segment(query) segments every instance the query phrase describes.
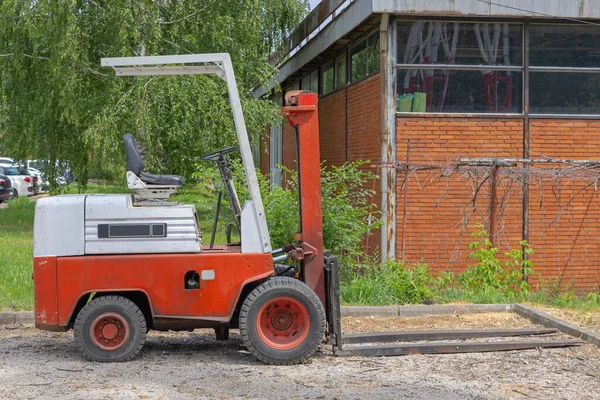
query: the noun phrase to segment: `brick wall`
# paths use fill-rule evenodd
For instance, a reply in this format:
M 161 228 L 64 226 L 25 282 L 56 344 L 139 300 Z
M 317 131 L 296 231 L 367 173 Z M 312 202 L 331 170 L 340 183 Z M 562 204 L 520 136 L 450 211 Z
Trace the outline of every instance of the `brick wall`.
M 346 160 L 347 142 L 346 115 L 346 108 L 347 90 L 344 89 L 321 98 L 319 102 L 319 137 L 321 156 L 327 166 L 343 164 Z
M 534 286 L 555 278 L 564 287 L 572 287 L 580 294 L 596 289 L 600 282 L 600 202 L 591 177 L 558 179 L 551 171 L 557 168 L 557 164 L 536 164 L 532 169 L 529 208 L 529 241 L 535 252 L 532 258 L 536 274 L 530 278 Z M 458 272 L 471 263 L 467 258 L 470 235 L 478 222 L 489 230 L 490 180 L 481 186 L 477 198 L 477 213 L 470 205 L 475 190 L 474 181 L 481 181 L 487 169 L 483 168 L 460 173 L 449 173 L 443 178 L 439 171 L 417 171 L 409 176 L 407 188 L 406 228 L 403 232 L 404 192 L 402 185 L 405 176 L 403 171 L 398 174 L 397 203 L 398 234 L 397 239 L 397 256 L 402 257 L 402 235 L 405 241 L 405 258 L 410 262 L 424 261 L 435 271 L 448 270 Z M 398 162 L 406 159 L 407 139 L 411 139 L 410 162 L 422 165 L 449 165 L 460 157 L 522 158 L 523 152 L 523 121 L 517 119 L 462 118 L 425 118 L 397 118 Z M 600 160 L 600 121 L 537 119 L 530 122 L 530 158 L 549 157 L 559 159 Z M 507 203 L 500 208 L 505 213 L 499 216 L 498 240 L 501 253 L 510 248 L 516 248 L 522 238 L 523 220 L 523 187 L 506 175 L 507 170 L 518 173 L 520 169 L 500 168 L 498 197 Z M 479 174 L 477 179 L 467 179 L 469 175 Z
M 404 232 L 405 248 L 404 258 L 411 263 L 421 261 L 429 264 L 433 271 L 460 271 L 468 265 L 467 255 L 470 236 L 478 223 L 486 226 L 489 221 L 490 187 L 489 180 L 482 186 L 477 196 L 477 212 L 471 204 L 477 186 L 474 182 L 483 180 L 485 169 L 470 171 L 479 178 L 468 181 L 465 174 L 448 174 L 443 178 L 440 170 L 420 171 L 409 175 L 407 189 L 406 228 Z M 424 165 L 447 165 L 461 157 L 522 157 L 523 121 L 504 119 L 472 118 L 468 119 L 450 118 L 397 118 L 397 161 L 406 161 L 407 142 L 410 138 L 409 162 Z M 521 237 L 522 194 L 519 188 L 511 187 L 510 182 L 499 173 L 498 198 L 507 198 L 507 205 L 503 207 L 504 215 L 500 219 L 497 239 L 501 250 L 518 244 Z M 405 174 L 401 172 L 398 176 L 397 199 L 397 257 L 402 258 L 402 247 L 404 200 L 403 185 Z
M 532 259 L 536 270 L 546 279 L 553 277 L 559 280 L 563 288 L 572 286 L 579 292 L 586 292 L 597 288 L 600 283 L 600 205 L 598 193 L 594 187 L 592 177 L 554 179 L 550 175 L 530 184 L 530 242 L 536 252 Z M 559 159 L 600 160 L 600 121 L 565 120 L 542 119 L 532 121 L 530 127 L 530 154 L 533 159 L 543 156 Z M 556 165 L 551 166 L 540 164 L 539 168 L 556 168 Z
M 347 156 L 347 161 L 369 160 L 364 169 L 378 175 L 379 171 L 376 166 L 381 160 L 381 98 L 380 75 L 376 75 L 366 80 L 348 88 L 348 114 L 347 129 L 348 133 Z M 380 180 L 376 179 L 366 184 L 367 188 L 373 189 L 377 192 L 372 200 L 379 210 L 381 203 Z M 368 238 L 369 253 L 375 253 L 380 245 L 380 233 L 378 229 Z

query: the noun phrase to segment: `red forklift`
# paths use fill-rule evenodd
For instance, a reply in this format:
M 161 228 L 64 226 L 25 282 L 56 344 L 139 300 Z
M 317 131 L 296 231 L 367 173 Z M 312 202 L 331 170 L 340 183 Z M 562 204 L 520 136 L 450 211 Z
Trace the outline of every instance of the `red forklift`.
M 338 261 L 323 250 L 317 94 L 302 92 L 288 92 L 282 112 L 296 133 L 299 185 L 299 230 L 289 245 L 273 251 L 270 239 L 231 61 L 228 54 L 112 58 L 102 59 L 102 66 L 114 68 L 117 76 L 217 74 L 227 85 L 250 199 L 240 205 L 227 156 L 239 147 L 230 147 L 207 154 L 200 159 L 215 162 L 220 171 L 240 237 L 237 243 L 214 244 L 214 226 L 210 244 L 203 244 L 195 207 L 167 201 L 184 183 L 183 176 L 159 175 L 146 172 L 133 135 L 124 135 L 128 186 L 135 194 L 89 194 L 56 196 L 39 199 L 36 203 L 34 229 L 35 324 L 37 328 L 52 331 L 73 330 L 75 339 L 85 358 L 92 361 L 126 361 L 135 358 L 143 348 L 148 330 L 192 330 L 198 328 L 214 328 L 217 340 L 228 340 L 230 329 L 239 329 L 243 343 L 256 358 L 268 364 L 283 365 L 297 364 L 312 356 L 327 336 L 336 355 L 389 355 L 507 350 L 575 345 L 582 342 L 566 341 L 409 344 L 356 346 L 357 343 L 453 339 L 550 333 L 555 331 L 542 330 L 408 332 L 341 336 Z M 280 263 L 289 258 L 297 262 L 288 265 Z

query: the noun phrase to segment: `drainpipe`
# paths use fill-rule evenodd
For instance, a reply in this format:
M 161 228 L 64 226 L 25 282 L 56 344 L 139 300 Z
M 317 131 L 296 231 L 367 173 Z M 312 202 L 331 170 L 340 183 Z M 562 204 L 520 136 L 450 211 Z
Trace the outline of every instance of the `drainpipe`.
M 381 207 L 383 224 L 381 230 L 381 253 L 382 261 L 392 260 L 396 259 L 396 234 L 397 230 L 396 201 L 396 170 L 392 165 L 396 160 L 396 45 L 395 24 L 389 14 L 382 14 L 380 28 L 380 61 L 381 71 L 380 75 L 381 87 L 381 161 L 382 167 L 379 172 L 381 181 Z

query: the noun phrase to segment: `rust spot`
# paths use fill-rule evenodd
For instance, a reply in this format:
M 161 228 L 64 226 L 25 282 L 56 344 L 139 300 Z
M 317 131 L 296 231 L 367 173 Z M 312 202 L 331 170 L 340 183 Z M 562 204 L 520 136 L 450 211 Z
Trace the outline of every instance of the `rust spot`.
M 580 0 L 579 12 L 579 16 L 581 17 L 584 16 L 585 0 Z

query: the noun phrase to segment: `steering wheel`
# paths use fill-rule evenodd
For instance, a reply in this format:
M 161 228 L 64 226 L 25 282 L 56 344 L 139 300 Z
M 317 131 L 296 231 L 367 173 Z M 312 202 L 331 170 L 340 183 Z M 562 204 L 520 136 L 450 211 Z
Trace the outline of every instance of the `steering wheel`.
M 205 154 L 199 158 L 202 160 L 217 161 L 222 158 L 223 155 L 230 153 L 238 149 L 238 146 L 231 146 L 233 147 L 229 147 L 218 150 Z

